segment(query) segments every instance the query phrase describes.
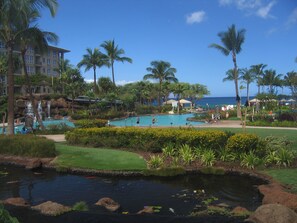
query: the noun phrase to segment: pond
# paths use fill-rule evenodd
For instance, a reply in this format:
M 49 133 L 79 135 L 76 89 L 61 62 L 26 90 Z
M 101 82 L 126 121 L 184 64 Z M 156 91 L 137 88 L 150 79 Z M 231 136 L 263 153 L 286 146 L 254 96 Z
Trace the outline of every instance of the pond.
M 12 197 L 22 197 L 28 201 L 31 205 L 37 205 L 46 201 L 52 201 L 71 206 L 77 202 L 84 201 L 88 204 L 89 210 L 88 214 L 98 214 L 103 215 L 110 214 L 110 212 L 101 207 L 93 205 L 102 197 L 109 197 L 121 204 L 121 209 L 117 212 L 123 216 L 121 212 L 127 212 L 130 214 L 135 214 L 146 206 L 160 206 L 160 212 L 154 214 L 154 216 L 170 216 L 174 217 L 181 216 L 188 216 L 193 211 L 200 210 L 204 202 L 212 200 L 214 204 L 223 204 L 232 207 L 241 206 L 250 210 L 254 210 L 261 205 L 261 198 L 255 185 L 263 184 L 264 180 L 238 175 L 226 175 L 222 176 L 197 174 L 193 175 L 161 178 L 162 177 L 104 177 L 84 175 L 63 174 L 50 170 L 44 170 L 38 173 L 26 170 L 23 168 L 12 166 L 6 166 L 0 165 L 0 171 L 7 173 L 7 175 L 0 175 L 0 201 Z M 29 219 L 30 212 L 18 212 L 14 211 L 21 219 Z M 33 223 L 32 219 L 28 222 Z
M 180 115 L 174 114 L 171 115 L 152 115 L 135 117 L 131 117 L 119 120 L 111 121 L 110 124 L 116 126 L 141 126 L 145 127 L 154 126 L 165 126 L 169 127 L 172 126 L 178 127 L 176 126 L 193 126 L 205 124 L 204 122 L 198 122 L 188 121 L 187 119 L 195 116 L 192 114 L 182 114 Z M 137 120 L 139 117 L 139 124 L 137 124 Z M 155 123 L 153 125 L 153 119 L 155 119 Z

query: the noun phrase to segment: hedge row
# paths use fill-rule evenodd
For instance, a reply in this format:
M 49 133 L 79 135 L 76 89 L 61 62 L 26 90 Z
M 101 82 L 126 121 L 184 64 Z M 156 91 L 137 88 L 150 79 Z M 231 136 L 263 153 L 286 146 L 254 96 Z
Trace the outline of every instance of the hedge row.
M 186 144 L 193 147 L 209 148 L 210 149 L 217 150 L 223 148 L 227 142 L 227 135 L 225 132 L 216 130 L 206 130 L 184 129 L 158 128 L 145 128 L 147 129 L 129 127 L 123 128 L 113 128 L 105 127 L 103 128 L 73 129 L 75 130 L 66 133 L 66 140 L 71 144 L 78 144 L 98 147 L 103 146 L 118 148 L 127 148 L 137 150 L 156 152 L 160 152 L 163 148 L 169 144 L 181 145 Z
M 16 135 L 10 136 L 4 135 L 0 135 L 0 154 L 11 155 L 30 157 L 55 157 L 56 153 L 54 141 L 45 138 L 32 135 Z
M 96 119 L 92 120 L 88 119 L 81 119 L 83 120 L 78 120 L 74 122 L 75 126 L 78 128 L 86 128 L 105 127 L 107 123 L 107 120 L 103 119 Z

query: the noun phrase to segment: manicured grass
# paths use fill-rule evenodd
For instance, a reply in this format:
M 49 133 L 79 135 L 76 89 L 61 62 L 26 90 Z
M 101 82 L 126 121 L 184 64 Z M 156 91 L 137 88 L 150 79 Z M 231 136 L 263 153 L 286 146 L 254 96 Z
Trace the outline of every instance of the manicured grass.
M 59 167 L 70 167 L 86 169 L 105 170 L 142 170 L 146 169 L 146 163 L 142 157 L 137 154 L 129 152 L 117 150 L 110 149 L 78 147 L 79 146 L 71 146 L 61 143 L 56 143 L 56 149 L 58 153 L 58 156 L 55 162 Z
M 295 169 L 269 169 L 271 170 L 266 170 L 263 172 L 271 176 L 278 181 L 284 184 L 288 184 L 288 185 L 292 186 L 292 191 L 296 193 L 297 193 L 297 170 Z

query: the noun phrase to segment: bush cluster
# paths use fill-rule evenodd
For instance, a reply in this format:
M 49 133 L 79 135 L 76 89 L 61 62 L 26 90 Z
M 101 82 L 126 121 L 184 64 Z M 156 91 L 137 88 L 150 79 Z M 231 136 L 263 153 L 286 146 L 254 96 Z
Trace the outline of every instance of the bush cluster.
M 173 129 L 165 128 L 149 128 L 143 129 L 130 127 L 124 128 L 111 128 L 105 127 L 103 128 L 76 129 L 71 132 L 66 132 L 66 140 L 71 144 L 78 144 L 94 146 L 105 146 L 117 148 L 129 148 L 135 150 L 140 150 L 154 152 L 161 152 L 162 148 L 170 144 L 181 145 L 186 144 L 192 147 L 198 147 L 216 150 L 222 147 L 224 147 L 227 141 L 227 136 L 224 132 L 216 130 L 198 130 L 186 128 Z
M 54 141 L 45 138 L 32 135 L 11 135 L 13 136 L 0 135 L 0 154 L 11 155 L 30 157 L 52 157 L 56 156 L 56 153 Z
M 258 146 L 259 142 L 259 139 L 257 135 L 253 134 L 238 133 L 230 137 L 227 141 L 227 143 L 226 148 L 232 152 L 248 152 L 251 150 L 256 150 Z
M 78 128 L 96 128 L 105 127 L 107 123 L 107 120 L 103 119 L 96 119 L 92 120 L 88 119 L 80 119 L 82 120 L 78 120 L 74 122 L 75 126 Z

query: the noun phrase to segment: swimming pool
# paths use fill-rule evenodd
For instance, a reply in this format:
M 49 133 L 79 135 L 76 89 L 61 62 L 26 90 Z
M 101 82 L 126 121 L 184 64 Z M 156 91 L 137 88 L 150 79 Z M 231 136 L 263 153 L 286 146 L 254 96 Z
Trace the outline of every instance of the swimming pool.
M 75 124 L 71 122 L 66 119 L 63 119 L 59 120 L 47 120 L 43 121 L 44 126 L 46 127 L 52 125 L 66 124 L 67 126 L 72 127 L 76 127 L 73 125 Z M 21 132 L 22 129 L 24 125 L 19 125 L 15 126 L 15 133 Z M 2 127 L 0 127 L 0 134 L 2 134 Z M 34 128 L 36 128 L 36 121 L 34 124 Z
M 166 127 L 175 126 L 188 126 L 193 125 L 191 126 L 201 125 L 205 123 L 203 122 L 199 122 L 187 121 L 187 118 L 193 117 L 195 115 L 191 114 L 185 114 L 177 115 L 171 114 L 173 115 L 159 115 L 151 116 L 153 115 L 145 116 L 139 116 L 139 125 L 137 123 L 137 117 L 131 117 L 124 119 L 112 121 L 110 121 L 110 125 L 118 126 L 142 126 L 146 127 L 153 126 L 168 126 Z M 155 124 L 152 123 L 153 118 L 157 119 L 156 120 Z

